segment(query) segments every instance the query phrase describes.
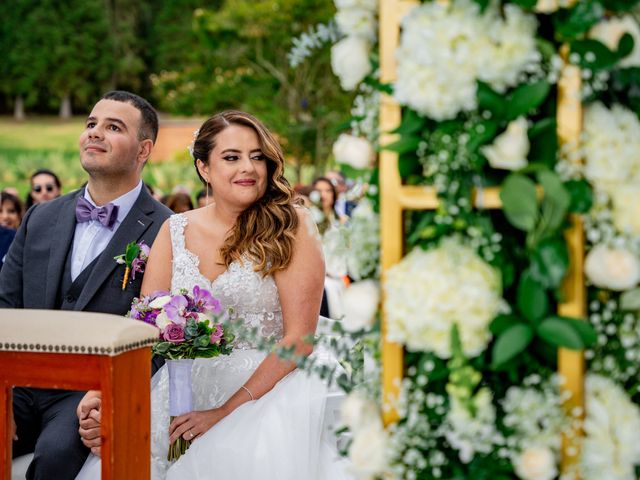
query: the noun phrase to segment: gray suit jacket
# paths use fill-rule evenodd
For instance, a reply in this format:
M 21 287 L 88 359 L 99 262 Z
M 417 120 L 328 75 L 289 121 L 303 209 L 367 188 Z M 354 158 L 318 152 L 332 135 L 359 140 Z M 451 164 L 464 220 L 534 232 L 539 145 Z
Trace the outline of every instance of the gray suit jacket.
M 72 246 L 76 223 L 75 210 L 77 198 L 83 194 L 84 188 L 51 201 L 32 207 L 25 216 L 0 272 L 0 308 L 55 309 L 63 292 L 59 292 L 67 255 Z M 144 240 L 149 246 L 153 242 L 161 225 L 173 212 L 152 198 L 143 186 L 141 193 L 128 214 L 118 228 L 107 247 L 98 258 L 83 289 L 74 306 L 74 310 L 80 310 L 124 315 L 128 310 L 133 298 L 139 294 L 143 275 L 136 275 L 136 279 L 129 282 L 124 291 L 121 287 L 125 267 L 116 263 L 114 257 L 124 253 L 127 244 L 133 241 L 138 242 Z

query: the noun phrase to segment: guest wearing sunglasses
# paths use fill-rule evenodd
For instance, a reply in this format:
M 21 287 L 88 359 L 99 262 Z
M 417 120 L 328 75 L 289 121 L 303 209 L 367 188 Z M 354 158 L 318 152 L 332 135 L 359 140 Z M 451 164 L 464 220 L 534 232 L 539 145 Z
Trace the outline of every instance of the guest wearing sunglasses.
M 33 173 L 30 178 L 31 188 L 31 192 L 27 195 L 26 204 L 27 209 L 36 204 L 43 203 L 58 197 L 61 195 L 61 183 L 57 175 L 53 172 L 47 169 L 40 169 Z

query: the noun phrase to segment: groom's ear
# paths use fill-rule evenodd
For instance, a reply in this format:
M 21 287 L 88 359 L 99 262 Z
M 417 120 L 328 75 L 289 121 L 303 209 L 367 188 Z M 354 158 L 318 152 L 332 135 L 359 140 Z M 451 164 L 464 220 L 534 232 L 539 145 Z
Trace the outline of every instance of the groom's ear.
M 154 145 L 153 141 L 150 139 L 144 139 L 139 144 L 137 160 L 142 164 L 146 163 L 149 158 Z

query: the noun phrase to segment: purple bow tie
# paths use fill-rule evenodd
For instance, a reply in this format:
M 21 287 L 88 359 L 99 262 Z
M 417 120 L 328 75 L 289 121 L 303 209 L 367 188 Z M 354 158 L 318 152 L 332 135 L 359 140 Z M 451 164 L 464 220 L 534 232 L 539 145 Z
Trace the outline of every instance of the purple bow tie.
M 76 218 L 78 223 L 81 223 L 93 220 L 97 220 L 103 225 L 112 230 L 117 218 L 119 206 L 109 203 L 101 207 L 97 207 L 92 204 L 83 197 L 79 197 L 76 206 Z

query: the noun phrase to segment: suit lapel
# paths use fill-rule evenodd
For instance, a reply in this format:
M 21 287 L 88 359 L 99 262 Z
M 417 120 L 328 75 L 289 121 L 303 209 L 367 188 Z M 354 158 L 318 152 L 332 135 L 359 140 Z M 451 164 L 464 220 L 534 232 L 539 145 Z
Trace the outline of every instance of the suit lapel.
M 155 204 L 143 185 L 140 195 L 123 221 L 118 228 L 108 245 L 100 255 L 88 278 L 84 288 L 75 305 L 75 310 L 83 310 L 109 276 L 114 275 L 118 265 L 114 259 L 114 257 L 124 253 L 127 245 L 131 242 L 138 242 L 154 221 L 148 214 L 153 212 Z
M 56 299 L 65 269 L 65 262 L 70 249 L 72 249 L 72 244 L 76 226 L 75 209 L 76 203 L 78 196 L 83 194 L 84 189 L 80 189 L 75 195 L 68 196 L 66 203 L 61 208 L 58 216 L 55 220 L 52 232 L 50 254 L 47 269 L 47 280 L 45 290 L 45 298 L 46 304 L 49 308 L 53 308 L 56 303 Z

